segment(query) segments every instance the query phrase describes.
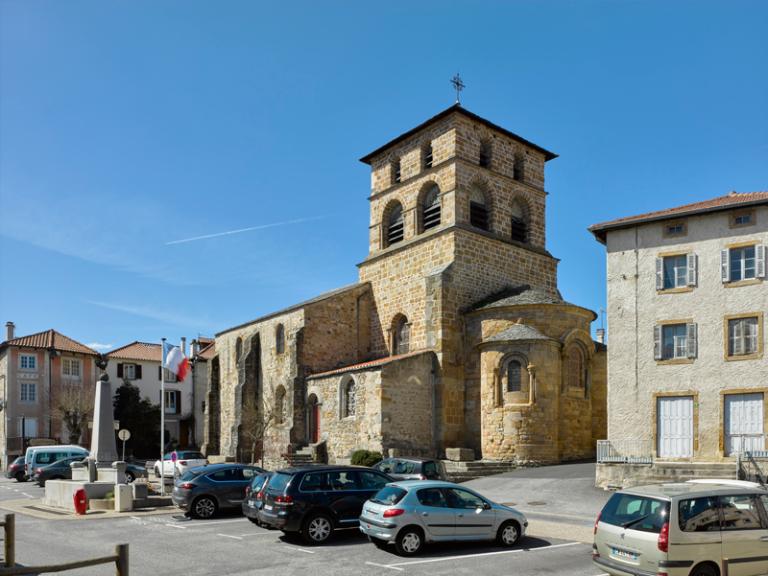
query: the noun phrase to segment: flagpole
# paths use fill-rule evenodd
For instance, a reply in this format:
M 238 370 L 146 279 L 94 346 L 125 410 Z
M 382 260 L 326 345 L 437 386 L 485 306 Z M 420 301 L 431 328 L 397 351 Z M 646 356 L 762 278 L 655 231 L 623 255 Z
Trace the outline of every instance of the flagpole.
M 165 496 L 164 477 L 164 443 L 165 437 L 164 432 L 165 416 L 164 418 L 165 404 L 164 388 L 165 380 L 164 375 L 165 353 L 165 346 L 166 338 L 161 338 L 161 361 L 160 365 L 161 379 L 161 422 L 160 445 L 160 490 L 161 496 Z

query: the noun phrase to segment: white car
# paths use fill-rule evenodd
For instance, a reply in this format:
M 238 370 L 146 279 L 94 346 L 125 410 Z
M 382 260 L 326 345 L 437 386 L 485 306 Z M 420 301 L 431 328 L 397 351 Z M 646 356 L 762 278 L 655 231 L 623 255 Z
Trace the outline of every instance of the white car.
M 183 475 L 188 469 L 208 464 L 208 461 L 202 453 L 195 451 L 180 450 L 180 451 L 166 453 L 162 462 L 162 475 L 165 477 L 174 477 L 174 464 L 176 473 L 179 476 Z M 154 471 L 155 477 L 161 477 L 161 461 L 156 461 L 154 465 Z M 174 453 L 176 456 L 175 464 L 173 458 Z

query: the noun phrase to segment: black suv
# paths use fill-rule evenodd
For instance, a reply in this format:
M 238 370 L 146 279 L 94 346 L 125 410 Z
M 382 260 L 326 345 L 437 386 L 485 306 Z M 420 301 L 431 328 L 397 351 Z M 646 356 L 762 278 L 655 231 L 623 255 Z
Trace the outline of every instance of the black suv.
M 385 474 L 369 468 L 350 466 L 306 466 L 280 470 L 272 476 L 265 491 L 263 508 L 259 511 L 260 522 L 288 533 L 300 533 L 305 541 L 310 544 L 323 543 L 330 537 L 334 529 L 347 528 L 358 526 L 363 504 L 392 479 Z

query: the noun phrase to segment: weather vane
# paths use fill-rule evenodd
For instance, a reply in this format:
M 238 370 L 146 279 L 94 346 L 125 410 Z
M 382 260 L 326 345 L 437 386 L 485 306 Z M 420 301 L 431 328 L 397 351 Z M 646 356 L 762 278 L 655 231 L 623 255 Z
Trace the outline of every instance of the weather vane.
M 465 85 L 461 79 L 458 73 L 451 79 L 451 83 L 456 91 L 456 104 L 460 104 L 460 93 L 465 87 Z

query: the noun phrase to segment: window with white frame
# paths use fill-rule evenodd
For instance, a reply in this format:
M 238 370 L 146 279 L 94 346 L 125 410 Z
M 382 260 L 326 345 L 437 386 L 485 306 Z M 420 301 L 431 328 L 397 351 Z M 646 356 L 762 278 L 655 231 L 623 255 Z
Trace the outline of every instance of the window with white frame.
M 79 359 L 73 358 L 62 358 L 62 376 L 69 378 L 81 378 L 81 363 Z
M 656 286 L 657 290 L 667 290 L 691 286 L 695 286 L 697 281 L 697 256 L 692 253 L 687 254 L 683 254 L 663 256 L 656 259 Z
M 37 370 L 37 356 L 33 354 L 21 354 L 19 362 L 20 369 L 25 370 Z
M 691 359 L 697 357 L 697 325 L 694 323 L 672 323 L 668 324 L 654 326 L 654 356 L 656 360 Z
M 132 380 L 136 379 L 136 364 L 123 364 L 123 378 L 126 380 Z
M 33 418 L 27 417 L 21 418 L 21 416 L 18 420 L 18 435 L 27 438 L 35 438 L 38 436 L 37 425 L 37 418 L 31 417 Z
M 36 392 L 37 384 L 29 382 L 21 382 L 20 385 L 20 401 L 24 403 L 33 403 L 37 402 L 37 396 Z
M 728 319 L 728 356 L 739 356 L 757 354 L 759 350 L 759 320 L 758 316 Z
M 738 246 L 721 251 L 721 274 L 723 282 L 736 282 L 760 278 L 764 278 L 766 274 L 766 250 L 764 245 L 758 244 Z
M 170 414 L 176 414 L 180 413 L 180 397 L 181 393 L 177 390 L 165 390 L 165 413 Z

